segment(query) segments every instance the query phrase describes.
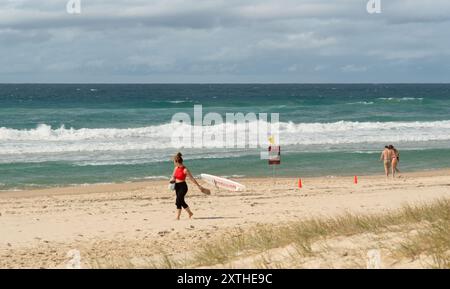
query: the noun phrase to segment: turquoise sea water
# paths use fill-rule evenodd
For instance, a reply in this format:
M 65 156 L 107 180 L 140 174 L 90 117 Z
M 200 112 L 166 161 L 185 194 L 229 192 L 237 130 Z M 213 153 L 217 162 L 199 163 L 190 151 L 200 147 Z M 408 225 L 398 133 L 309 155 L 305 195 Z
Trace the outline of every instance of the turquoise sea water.
M 227 113 L 280 113 L 280 143 L 282 147 L 282 164 L 277 169 L 277 175 L 286 176 L 345 175 L 382 173 L 382 165 L 378 160 L 380 151 L 385 144 L 395 144 L 401 152 L 400 168 L 404 171 L 425 170 L 450 167 L 450 85 L 446 84 L 293 84 L 267 85 L 255 84 L 129 85 L 72 84 L 68 85 L 2 84 L 0 88 L 0 190 L 91 183 L 105 183 L 169 177 L 171 170 L 170 156 L 180 149 L 171 144 L 171 134 L 176 128 L 171 122 L 172 116 L 179 111 L 193 115 L 193 105 L 203 105 L 203 113 L 216 112 L 223 116 Z M 225 176 L 272 176 L 272 171 L 265 160 L 260 160 L 260 151 L 267 149 L 265 144 L 259 148 L 228 149 L 210 147 L 181 149 L 193 174 L 208 173 Z

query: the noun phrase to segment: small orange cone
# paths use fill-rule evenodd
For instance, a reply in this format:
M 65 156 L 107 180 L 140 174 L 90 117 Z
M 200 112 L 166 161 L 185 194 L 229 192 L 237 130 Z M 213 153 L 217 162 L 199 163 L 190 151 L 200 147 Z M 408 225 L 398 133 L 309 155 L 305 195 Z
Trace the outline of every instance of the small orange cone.
M 354 184 L 358 184 L 358 177 L 356 176 L 354 176 Z
M 299 178 L 298 182 L 298 186 L 301 190 L 302 186 L 302 180 L 303 179 Z

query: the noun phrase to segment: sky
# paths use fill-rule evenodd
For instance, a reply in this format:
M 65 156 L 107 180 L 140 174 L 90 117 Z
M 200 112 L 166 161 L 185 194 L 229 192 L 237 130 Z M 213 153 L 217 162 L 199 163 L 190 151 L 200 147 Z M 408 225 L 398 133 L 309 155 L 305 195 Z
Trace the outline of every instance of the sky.
M 243 83 L 361 83 L 450 82 L 450 0 L 381 0 L 381 13 L 369 14 L 366 8 L 368 0 L 128 0 L 81 0 L 81 14 L 69 14 L 66 9 L 67 0 L 0 0 L 0 83 Z

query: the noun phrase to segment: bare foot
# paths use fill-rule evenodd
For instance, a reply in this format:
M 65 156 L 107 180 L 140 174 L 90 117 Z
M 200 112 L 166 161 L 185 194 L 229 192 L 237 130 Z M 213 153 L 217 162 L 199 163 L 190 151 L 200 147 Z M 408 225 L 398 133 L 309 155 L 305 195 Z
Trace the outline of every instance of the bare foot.
M 189 218 L 192 219 L 192 217 L 194 214 L 193 213 L 189 213 Z

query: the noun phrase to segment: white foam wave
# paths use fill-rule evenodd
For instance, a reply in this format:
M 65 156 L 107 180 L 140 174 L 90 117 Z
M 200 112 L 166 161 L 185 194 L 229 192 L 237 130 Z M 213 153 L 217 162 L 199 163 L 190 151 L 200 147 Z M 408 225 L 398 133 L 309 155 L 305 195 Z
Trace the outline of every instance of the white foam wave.
M 190 103 L 193 101 L 187 100 L 176 100 L 172 101 L 167 101 L 170 103 L 175 104 L 186 103 Z
M 133 180 L 167 180 L 171 179 L 167 176 L 146 176 L 148 177 L 138 178 L 133 178 Z
M 245 175 L 225 175 L 220 177 L 227 178 L 243 178 L 247 176 Z
M 371 101 L 357 101 L 359 102 L 346 103 L 350 105 L 360 104 L 367 105 L 371 105 L 375 103 Z
M 137 128 L 120 129 L 116 128 L 104 129 L 92 129 L 84 128 L 80 129 L 66 128 L 62 126 L 58 128 L 52 128 L 48 125 L 42 124 L 33 129 L 25 130 L 20 130 L 2 127 L 0 131 L 0 155 L 52 154 L 57 153 L 89 153 L 95 159 L 105 153 L 120 153 L 127 154 L 133 152 L 150 151 L 154 152 L 177 149 L 172 144 L 172 133 L 176 131 L 192 129 L 189 125 L 174 123 Z M 282 145 L 324 145 L 374 143 L 424 142 L 429 141 L 445 141 L 450 140 L 450 120 L 444 121 L 416 122 L 351 122 L 343 121 L 331 123 L 303 123 L 283 122 L 279 123 L 280 133 L 280 140 Z M 227 123 L 213 126 L 203 127 L 204 134 L 210 134 L 219 132 L 232 131 L 236 133 L 245 133 L 249 126 L 244 124 L 232 125 Z M 204 142 L 204 147 L 212 149 L 216 147 L 218 143 Z M 257 139 L 249 141 L 252 146 L 259 144 L 264 148 L 267 143 L 259 143 Z M 260 120 L 258 124 L 263 126 L 268 124 Z M 201 155 L 205 152 L 201 150 Z
M 399 98 L 391 97 L 389 98 L 378 98 L 379 100 L 390 101 L 394 101 L 398 102 L 403 101 L 421 101 L 424 99 L 422 98 L 406 97 Z

